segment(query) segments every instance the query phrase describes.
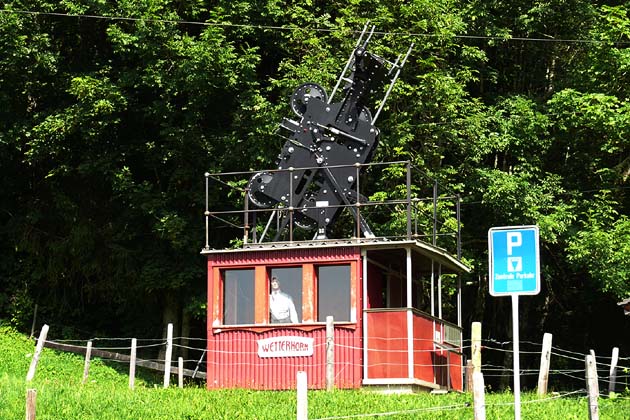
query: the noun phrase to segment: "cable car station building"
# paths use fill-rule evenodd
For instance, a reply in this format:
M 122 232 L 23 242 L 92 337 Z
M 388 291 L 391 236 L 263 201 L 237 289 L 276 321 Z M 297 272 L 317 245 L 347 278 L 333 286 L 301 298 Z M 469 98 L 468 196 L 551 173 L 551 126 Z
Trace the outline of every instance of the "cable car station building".
M 232 387 L 262 389 L 294 389 L 297 370 L 306 370 L 310 388 L 325 388 L 326 350 L 326 317 L 334 316 L 335 384 L 337 388 L 356 388 L 368 385 L 393 386 L 417 386 L 428 389 L 462 389 L 462 327 L 442 319 L 437 311 L 425 312 L 418 308 L 421 289 L 441 285 L 441 276 L 468 271 L 463 264 L 443 250 L 420 241 L 412 240 L 384 241 L 331 241 L 254 245 L 237 250 L 203 251 L 208 261 L 208 388 Z M 280 280 L 283 291 L 292 296 L 298 317 L 298 323 L 272 324 L 269 307 L 270 279 L 275 276 Z
M 369 163 L 378 141 L 377 118 L 411 49 L 392 63 L 366 51 L 372 33 L 365 28 L 329 99 L 323 87 L 313 83 L 302 84 L 291 97 L 291 107 L 300 119 L 284 119 L 280 126 L 287 134 L 275 169 L 254 173 L 206 174 L 206 243 L 201 253 L 207 260 L 207 388 L 295 389 L 297 371 L 306 371 L 309 389 L 326 388 L 327 349 L 332 345 L 334 353 L 334 386 L 338 388 L 380 387 L 392 389 L 463 389 L 463 368 L 461 314 L 461 284 L 458 275 L 470 271 L 459 259 L 459 196 L 439 197 L 434 183 L 432 200 L 416 197 L 420 177 L 409 162 Z M 248 175 L 249 181 L 242 191 L 242 208 L 212 209 L 209 204 L 208 183 L 219 180 L 221 185 L 234 185 L 223 177 L 242 178 Z M 371 181 L 393 167 L 400 175 L 399 200 L 369 200 Z M 213 227 L 217 219 L 243 229 L 239 244 L 229 249 L 211 249 L 209 238 L 226 230 Z M 439 221 L 437 207 L 452 209 L 458 226 L 449 233 Z M 373 116 L 368 105 L 371 92 L 388 91 Z M 442 300 L 442 282 L 457 290 L 446 306 Z M 370 220 L 380 227 L 393 218 L 402 223 L 391 225 L 380 231 L 371 231 Z M 327 319 L 333 318 L 332 344 L 327 339 Z M 455 255 L 437 245 L 438 239 L 456 248 Z M 452 320 L 443 319 L 443 307 L 448 307 Z M 344 96 L 338 103 L 333 100 L 338 89 Z M 450 207 L 442 202 L 451 199 Z

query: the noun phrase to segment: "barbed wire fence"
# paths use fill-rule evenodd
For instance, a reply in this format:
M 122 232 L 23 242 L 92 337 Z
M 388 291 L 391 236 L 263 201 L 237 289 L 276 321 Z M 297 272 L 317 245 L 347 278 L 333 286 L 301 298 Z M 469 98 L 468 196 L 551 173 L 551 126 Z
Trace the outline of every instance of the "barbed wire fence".
M 156 355 L 171 343 L 174 355 L 186 353 L 202 354 L 200 358 L 180 359 L 179 367 L 170 368 L 170 374 L 182 375 L 181 369 L 182 363 L 195 369 L 185 369 L 185 375 L 192 378 L 205 379 L 208 365 L 219 364 L 221 350 L 214 350 L 209 354 L 205 338 L 189 337 L 154 338 L 135 339 L 127 337 L 95 337 L 88 340 L 77 340 L 61 339 L 49 340 L 44 337 L 42 346 L 85 355 L 90 347 L 91 355 L 109 363 L 131 364 L 131 351 Z M 551 367 L 549 373 L 553 391 L 547 396 L 521 402 L 525 404 L 543 404 L 553 400 L 586 395 L 584 359 L 594 352 L 585 353 L 551 346 Z M 630 400 L 630 396 L 625 396 L 630 388 L 630 356 L 615 356 L 613 350 L 613 355 L 596 355 L 597 378 L 600 385 L 598 397 L 609 399 L 612 380 L 616 386 L 612 388 L 622 393 L 614 398 Z M 333 417 L 323 417 L 315 420 L 326 420 L 403 415 L 433 411 L 461 410 L 470 408 L 471 404 L 456 404 L 408 410 L 392 411 L 380 413 L 359 413 L 352 415 Z M 499 341 L 491 339 L 482 339 L 481 352 L 487 356 L 496 355 L 509 357 L 513 351 L 511 341 Z M 543 343 L 522 340 L 520 353 L 524 359 L 532 359 L 526 366 L 534 366 L 534 360 L 541 358 Z M 515 374 L 509 367 L 483 362 L 480 369 L 485 377 L 503 377 Z M 168 361 L 158 356 L 135 358 L 135 364 L 154 370 L 165 370 L 169 365 Z M 287 358 L 283 366 L 290 371 L 310 367 L 315 367 L 325 362 L 305 364 L 303 360 L 292 362 L 293 358 Z M 540 374 L 539 368 L 523 368 L 518 374 L 525 378 L 536 377 Z M 463 340 L 460 350 L 463 354 L 469 354 L 472 350 L 472 340 Z M 326 352 L 327 342 L 314 343 L 314 352 Z M 336 344 L 337 349 L 362 350 L 364 348 L 349 345 Z M 440 364 L 417 364 L 413 367 L 429 367 L 437 369 L 445 366 Z M 369 351 L 400 353 L 407 350 L 385 350 L 381 347 Z M 252 356 L 256 349 L 239 351 L 246 356 Z M 613 378 L 611 367 L 614 362 L 616 371 Z M 382 340 L 398 340 L 393 338 L 373 337 Z M 395 363 L 382 362 L 373 365 L 386 365 Z M 250 338 L 240 338 L 244 342 L 251 342 Z M 508 402 L 493 405 L 514 405 Z M 494 404 L 485 404 L 488 408 Z M 427 340 L 413 339 L 420 342 Z
M 574 390 L 582 388 L 585 380 L 584 373 L 585 356 L 594 353 L 582 353 L 553 346 L 551 346 L 551 365 L 555 368 L 549 370 L 550 382 L 553 388 Z M 596 358 L 597 372 L 601 389 L 609 390 L 611 383 L 611 367 L 614 357 L 597 353 Z M 615 384 L 617 389 L 624 390 L 630 389 L 630 357 L 618 356 L 616 360 Z M 542 350 L 542 343 L 527 341 L 521 341 L 520 355 L 526 366 L 535 366 L 539 363 Z M 482 342 L 482 352 L 487 356 L 491 353 L 503 353 L 512 354 L 513 341 L 505 341 L 501 342 L 485 338 Z M 486 378 L 510 376 L 514 374 L 510 366 L 483 363 L 481 368 Z M 522 368 L 519 373 L 521 377 L 537 379 L 540 371 L 538 367 L 534 368 Z M 471 345 L 467 345 L 464 349 L 469 349 Z M 536 382 L 531 380 L 527 383 Z

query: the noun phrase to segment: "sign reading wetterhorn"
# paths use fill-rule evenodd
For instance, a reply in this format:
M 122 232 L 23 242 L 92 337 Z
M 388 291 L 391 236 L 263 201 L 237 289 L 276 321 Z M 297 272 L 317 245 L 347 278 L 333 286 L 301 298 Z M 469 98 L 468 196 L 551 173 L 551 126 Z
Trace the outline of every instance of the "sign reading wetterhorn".
M 539 235 L 538 226 L 518 226 L 514 227 L 493 227 L 488 231 L 489 251 L 489 258 L 490 294 L 494 296 L 523 295 L 537 295 L 540 291 Z
M 262 358 L 267 357 L 285 357 L 308 356 L 313 356 L 313 345 L 314 339 L 309 337 L 289 336 L 280 336 L 257 340 L 258 348 L 258 356 Z

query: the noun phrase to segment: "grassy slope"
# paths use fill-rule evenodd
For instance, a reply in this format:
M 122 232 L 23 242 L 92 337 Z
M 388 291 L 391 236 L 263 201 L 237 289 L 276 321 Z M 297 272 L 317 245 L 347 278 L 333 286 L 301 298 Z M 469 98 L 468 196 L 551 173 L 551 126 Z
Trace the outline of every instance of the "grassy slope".
M 60 353 L 47 349 L 43 351 L 35 378 L 29 385 L 24 380 L 34 348 L 34 342 L 6 327 L 0 327 L 0 419 L 24 419 L 25 389 L 32 388 L 37 389 L 37 419 L 95 419 L 104 420 L 139 419 L 295 419 L 296 405 L 294 392 L 279 392 L 236 390 L 208 391 L 202 388 L 163 389 L 158 385 L 139 380 L 134 391 L 128 390 L 128 378 L 98 360 L 92 361 L 89 384 L 82 385 L 83 359 L 77 356 Z M 426 394 L 406 395 L 382 395 L 359 391 L 310 391 L 309 396 L 309 419 L 408 410 L 414 411 L 398 415 L 357 418 L 400 419 L 473 419 L 470 395 L 452 393 L 440 396 Z M 527 404 L 528 400 L 536 399 L 535 395 L 523 394 L 522 419 L 588 419 L 585 398 L 567 398 Z M 488 394 L 486 398 L 488 419 L 513 418 L 513 396 L 509 394 Z M 630 399 L 620 398 L 616 400 L 600 400 L 601 418 L 622 419 L 630 415 Z

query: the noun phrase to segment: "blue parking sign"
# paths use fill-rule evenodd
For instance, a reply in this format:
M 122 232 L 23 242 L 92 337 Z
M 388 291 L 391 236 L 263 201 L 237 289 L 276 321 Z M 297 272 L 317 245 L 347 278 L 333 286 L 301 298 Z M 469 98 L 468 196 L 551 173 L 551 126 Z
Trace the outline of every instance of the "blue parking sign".
M 489 255 L 490 294 L 494 296 L 523 295 L 537 295 L 540 291 L 539 237 L 539 231 L 537 226 L 518 226 L 514 227 L 493 227 L 488 231 Z

